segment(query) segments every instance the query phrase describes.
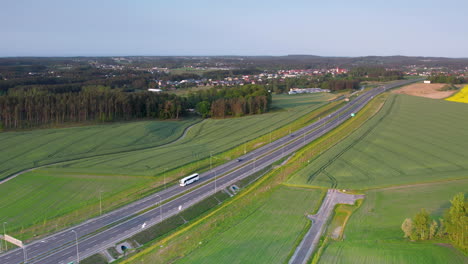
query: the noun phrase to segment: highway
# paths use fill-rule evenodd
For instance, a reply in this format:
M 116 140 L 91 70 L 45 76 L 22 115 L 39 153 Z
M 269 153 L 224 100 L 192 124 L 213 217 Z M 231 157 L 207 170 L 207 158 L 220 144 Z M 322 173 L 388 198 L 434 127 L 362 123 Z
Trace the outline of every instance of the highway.
M 375 88 L 360 95 L 338 110 L 328 116 L 293 133 L 255 150 L 241 157 L 241 161 L 234 160 L 214 168 L 207 172 L 200 174 L 200 181 L 185 187 L 173 186 L 97 218 L 91 219 L 81 224 L 54 234 L 26 245 L 27 263 L 66 263 L 77 260 L 77 249 L 75 241 L 75 231 L 78 237 L 78 250 L 80 259 L 99 252 L 126 238 L 130 237 L 143 229 L 158 223 L 162 220 L 178 213 L 180 208 L 185 209 L 224 188 L 266 167 L 301 148 L 306 144 L 318 138 L 336 127 L 351 117 L 351 113 L 356 113 L 363 107 L 375 96 L 389 89 L 413 82 L 415 80 L 398 82 L 384 87 Z M 0 264 L 11 264 L 24 263 L 23 249 L 17 248 L 0 255 Z M 141 214 L 137 213 L 160 203 L 165 203 Z

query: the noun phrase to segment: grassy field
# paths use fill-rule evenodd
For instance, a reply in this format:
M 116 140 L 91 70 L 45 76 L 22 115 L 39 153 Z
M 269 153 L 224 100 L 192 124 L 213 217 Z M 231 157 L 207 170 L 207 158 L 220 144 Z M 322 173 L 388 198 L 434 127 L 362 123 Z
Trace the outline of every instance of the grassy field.
M 17 230 L 35 224 L 35 228 L 27 230 L 27 233 L 17 233 L 20 240 L 21 239 L 27 238 L 37 233 L 43 233 L 46 225 L 48 229 L 55 229 L 53 225 L 58 229 L 62 228 L 65 222 L 69 221 L 77 215 L 73 214 L 69 215 L 59 221 L 49 223 L 49 219 L 53 219 L 70 213 L 74 211 L 78 214 L 80 209 L 86 208 L 86 213 L 90 215 L 99 215 L 99 200 L 101 194 L 104 206 L 108 206 L 108 200 L 111 196 L 119 198 L 120 202 L 123 202 L 129 194 L 124 191 L 140 186 L 143 186 L 153 179 L 149 177 L 109 176 L 62 174 L 49 174 L 46 176 L 39 172 L 31 172 L 14 179 L 1 186 L 0 221 L 4 222 L 8 222 L 8 230 Z
M 182 135 L 184 129 L 198 121 L 197 119 L 189 119 L 182 121 L 147 121 L 99 125 L 68 128 L 52 129 L 44 129 L 31 131 L 17 132 L 8 132 L 0 133 L 0 148 L 4 150 L 0 152 L 0 179 L 10 175 L 21 170 L 44 164 L 48 164 L 59 161 L 79 158 L 102 154 L 118 152 L 157 146 L 168 143 L 176 139 Z
M 150 149 L 91 158 L 54 166 L 54 170 L 61 172 L 100 173 L 107 174 L 152 175 L 162 173 L 166 168 L 170 170 L 209 157 L 211 151 L 215 155 L 236 147 L 278 128 L 282 127 L 321 106 L 325 104 L 324 101 L 332 96 L 327 94 L 313 94 L 302 96 L 274 96 L 274 111 L 266 114 L 227 119 L 208 119 L 192 127 L 188 132 L 185 138 L 173 144 Z M 234 157 L 222 157 L 226 160 Z
M 468 105 L 404 95 L 391 95 L 382 109 L 379 113 L 350 136 L 322 155 L 291 177 L 289 183 L 298 185 L 331 186 L 348 189 L 364 189 L 403 184 L 451 179 L 468 177 L 468 139 Z
M 300 233 L 293 224 L 283 225 L 279 228 L 277 219 L 283 218 L 288 206 L 295 210 L 296 206 L 312 206 L 294 195 L 276 192 L 283 189 L 306 192 L 307 189 L 282 185 L 284 181 L 294 172 L 307 165 L 306 161 L 315 156 L 318 150 L 330 147 L 345 134 L 350 133 L 376 112 L 383 103 L 384 97 L 379 97 L 372 101 L 356 118 L 351 120 L 342 128 L 321 139 L 306 146 L 306 148 L 299 151 L 281 167 L 275 169 L 235 197 L 225 205 L 185 228 L 153 244 L 142 252 L 130 258 L 122 263 L 171 263 L 175 261 L 188 262 L 196 262 L 200 261 L 211 262 L 236 262 L 236 256 L 240 255 L 242 263 L 273 262 L 284 262 L 289 258 L 300 241 L 306 230 L 306 226 L 311 223 L 304 217 L 304 209 L 298 210 L 301 220 L 304 225 Z M 232 252 L 239 246 L 246 247 L 239 244 L 245 240 L 248 246 L 258 251 L 248 251 L 245 255 L 241 252 Z M 289 226 L 294 227 L 290 232 L 296 234 L 296 239 L 288 238 L 281 233 L 285 229 L 289 230 Z M 320 193 L 323 198 L 324 189 L 312 189 L 309 191 Z M 277 206 L 271 207 L 278 201 L 285 203 L 284 208 Z M 277 236 L 288 240 L 275 241 L 272 234 Z M 317 208 L 320 201 L 318 199 L 310 202 Z M 260 239 L 251 239 L 246 235 L 260 237 Z M 272 254 L 276 259 L 272 260 L 267 254 Z M 305 207 L 311 213 L 313 207 Z M 231 259 L 223 259 L 224 253 Z M 187 241 L 197 241 L 200 243 L 187 243 Z M 266 220 L 275 220 L 274 225 Z M 296 216 L 290 215 L 291 219 L 296 219 Z M 261 233 L 265 233 L 264 238 Z
M 295 242 L 300 236 L 308 221 L 304 215 L 313 211 L 319 204 L 322 191 L 315 189 L 304 189 L 281 186 L 268 196 L 263 197 L 251 204 L 248 208 L 244 208 L 250 213 L 243 213 L 241 217 L 236 217 L 237 222 L 225 226 L 223 232 L 210 239 L 205 240 L 203 245 L 176 263 L 281 263 L 285 262 Z
M 0 185 L 0 193 L 10 193 L 10 196 L 0 195 L 0 221 L 10 222 L 9 228 L 22 238 L 28 238 L 36 234 L 41 234 L 65 227 L 68 224 L 96 215 L 99 209 L 98 193 L 103 190 L 103 207 L 105 211 L 140 197 L 153 188 L 162 184 L 161 171 L 191 163 L 195 166 L 201 162 L 193 162 L 205 158 L 204 165 L 209 167 L 209 150 L 226 151 L 245 142 L 283 126 L 283 135 L 288 129 L 286 125 L 326 104 L 325 100 L 333 96 L 326 94 L 316 94 L 301 96 L 275 96 L 274 112 L 258 116 L 250 116 L 242 118 L 215 120 L 207 120 L 197 124 L 189 130 L 185 138 L 171 144 L 144 150 L 103 156 L 86 159 L 78 162 L 70 162 L 60 166 L 42 168 L 22 175 Z M 68 186 L 86 186 L 86 194 L 70 194 L 70 189 L 63 187 L 63 178 Z M 14 193 L 22 193 L 19 186 L 28 186 L 26 194 L 35 198 L 17 202 Z M 88 139 L 91 145 L 92 140 L 83 135 L 83 143 L 79 144 L 75 137 L 71 137 L 77 149 L 82 145 L 84 150 Z M 102 142 L 96 139 L 96 150 L 108 137 L 103 130 L 101 134 Z M 161 138 L 174 136 L 167 129 L 160 131 Z M 56 203 L 60 210 L 48 211 L 48 205 Z M 115 146 L 118 140 L 107 141 L 108 146 Z M 20 212 L 29 212 L 27 217 L 17 217 Z M 123 133 L 121 140 L 132 146 Z M 256 142 L 255 145 L 267 143 L 268 136 L 264 136 L 264 142 Z M 43 151 L 48 150 L 52 153 L 60 153 L 44 146 Z M 39 132 L 37 140 L 41 140 L 40 133 L 46 130 L 40 130 L 27 133 Z M 103 182 L 110 182 L 107 188 L 103 189 Z M 35 155 L 37 149 L 31 148 L 31 155 Z M 152 141 L 149 137 L 139 141 L 144 142 Z M 281 134 L 277 130 L 277 134 L 273 133 L 273 139 Z M 112 182 L 114 178 L 125 180 Z M 133 123 L 128 123 L 130 131 Z M 255 146 L 249 145 L 247 151 Z M 112 124 L 106 128 L 113 128 Z M 84 199 L 81 195 L 88 195 Z M 45 201 L 43 205 L 39 201 Z
M 426 208 L 433 219 L 438 219 L 449 206 L 449 200 L 458 192 L 466 192 L 468 188 L 468 179 L 437 183 L 423 184 L 368 191 L 361 207 L 351 216 L 344 233 L 344 240 L 337 242 L 333 241 L 327 246 L 320 259 L 320 263 L 406 263 L 410 264 L 421 263 L 468 263 L 468 257 L 449 246 L 439 245 L 434 242 L 411 242 L 403 238 L 403 233 L 401 229 L 401 224 L 405 218 L 411 217 L 422 208 Z
M 464 103 L 468 103 L 468 85 L 466 86 L 454 95 L 446 99 L 447 101 L 460 102 Z

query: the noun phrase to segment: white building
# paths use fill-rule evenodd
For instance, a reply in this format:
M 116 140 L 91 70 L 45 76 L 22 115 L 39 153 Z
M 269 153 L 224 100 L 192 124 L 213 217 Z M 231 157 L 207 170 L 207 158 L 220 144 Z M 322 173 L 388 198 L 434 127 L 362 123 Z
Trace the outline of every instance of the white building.
M 327 92 L 331 92 L 330 91 L 329 89 L 313 88 L 291 88 L 288 94 L 295 94 L 312 93 Z
M 161 92 L 164 90 L 160 89 L 154 88 L 149 88 L 148 91 L 153 92 Z

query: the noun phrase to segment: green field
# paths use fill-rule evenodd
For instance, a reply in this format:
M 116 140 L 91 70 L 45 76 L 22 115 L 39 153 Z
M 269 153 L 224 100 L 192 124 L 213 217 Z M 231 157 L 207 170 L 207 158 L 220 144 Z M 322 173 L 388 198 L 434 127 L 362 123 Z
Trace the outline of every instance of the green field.
M 405 263 L 411 264 L 418 263 L 468 263 L 468 257 L 449 246 L 438 245 L 434 242 L 411 242 L 403 238 L 401 227 L 403 220 L 411 217 L 422 208 L 426 208 L 433 219 L 438 219 L 449 206 L 449 200 L 458 192 L 466 192 L 468 188 L 468 179 L 445 182 L 396 187 L 385 189 L 368 191 L 361 207 L 351 216 L 344 233 L 344 241 L 329 243 L 320 259 L 320 263 Z
M 10 175 L 21 170 L 45 164 L 66 160 L 131 150 L 157 146 L 168 143 L 176 139 L 182 135 L 184 129 L 198 121 L 197 119 L 189 119 L 182 121 L 147 121 L 124 123 L 54 129 L 44 129 L 31 131 L 17 132 L 8 132 L 0 133 L 0 147 L 3 151 L 0 152 L 0 179 Z
M 9 227 L 21 237 L 30 237 L 34 234 L 41 234 L 62 228 L 73 222 L 80 221 L 97 214 L 99 203 L 98 199 L 99 191 L 103 191 L 103 203 L 105 211 L 135 199 L 141 198 L 143 189 L 150 189 L 162 184 L 162 177 L 152 177 L 159 174 L 167 168 L 171 169 L 209 156 L 209 151 L 213 149 L 217 153 L 226 151 L 245 142 L 288 124 L 325 104 L 325 100 L 333 96 L 328 94 L 316 94 L 301 96 L 274 96 L 274 111 L 261 115 L 219 120 L 206 120 L 193 126 L 182 140 L 162 146 L 142 150 L 95 157 L 39 169 L 22 175 L 0 185 L 0 193 L 9 193 L 0 197 L 0 221 L 10 222 Z M 42 141 L 42 148 L 15 147 L 14 150 L 31 156 L 46 157 L 58 157 L 64 153 L 74 153 L 78 155 L 91 149 L 104 151 L 110 149 L 114 151 L 120 147 L 124 149 L 137 146 L 131 143 L 139 141 L 144 147 L 163 142 L 168 142 L 168 138 L 177 138 L 189 123 L 185 122 L 176 129 L 172 122 L 143 122 L 115 125 L 61 129 L 57 131 L 88 129 L 97 133 L 94 137 L 89 133 L 66 137 L 57 135 L 53 144 L 42 137 L 47 137 L 47 132 L 54 135 L 55 130 L 41 130 L 26 132 L 0 134 L 5 137 L 5 144 L 11 140 L 10 147 L 22 140 L 15 140 L 15 135 L 22 137 L 28 134 L 31 141 Z M 35 199 L 15 200 L 15 192 L 23 195 L 20 186 L 28 186 L 25 197 L 31 196 Z M 65 179 L 67 186 L 80 186 L 76 189 L 86 188 L 86 194 L 70 192 L 69 188 L 63 186 Z M 153 126 L 154 135 L 144 133 L 144 126 Z M 50 212 L 47 207 L 54 204 L 60 208 Z M 28 212 L 28 217 L 17 217 L 20 212 Z M 110 182 L 104 190 L 102 182 Z M 134 129 L 137 124 L 142 126 L 140 130 Z M 127 180 L 113 182 L 114 178 Z M 157 124 L 165 126 L 157 130 Z M 61 144 L 62 152 L 57 150 Z M 179 131 L 179 135 L 175 135 L 175 131 Z M 36 223 L 33 228 L 27 228 Z M 119 127 L 124 125 L 127 129 Z M 26 230 L 22 231 L 23 226 Z
M 67 214 L 78 209 L 86 207 L 87 213 L 97 215 L 99 214 L 99 208 L 100 190 L 102 198 L 105 202 L 111 196 L 121 195 L 123 201 L 127 195 L 124 191 L 147 183 L 153 179 L 149 177 L 109 176 L 83 175 L 64 175 L 60 174 L 56 175 L 52 174 L 45 176 L 41 173 L 31 172 L 7 182 L 7 188 L 1 187 L 0 220 L 8 222 L 7 226 L 9 230 L 22 228 L 24 223 L 27 226 L 33 224 L 37 225 L 36 229 L 29 230 L 26 236 L 37 233 L 41 233 L 41 228 L 48 223 L 47 219 L 50 219 Z M 56 222 L 58 229 L 64 226 L 62 222 Z M 18 234 L 20 239 L 24 238 L 25 234 Z M 70 215 L 70 219 L 76 216 Z M 64 221 L 69 219 L 61 219 Z
M 350 136 L 322 155 L 310 162 L 309 166 L 299 171 L 292 176 L 288 183 L 297 184 L 307 184 L 317 186 L 336 187 L 348 189 L 363 189 L 403 184 L 451 179 L 468 177 L 468 111 L 467 105 L 450 102 L 403 95 L 391 95 L 382 109 L 379 113 Z
M 304 215 L 313 212 L 318 207 L 324 192 L 318 189 L 307 189 L 279 186 L 265 193 L 256 194 L 254 199 L 249 198 L 249 203 L 240 202 L 222 209 L 217 220 L 224 219 L 219 224 L 213 225 L 213 228 L 203 232 L 202 242 L 189 254 L 180 259 L 175 263 L 282 263 L 287 260 L 291 251 L 299 240 L 309 221 Z M 160 258 L 159 252 L 143 256 L 133 263 L 160 263 L 165 261 Z M 198 243 L 197 240 L 190 239 L 190 243 Z M 194 230 L 196 235 L 200 230 Z M 186 252 L 177 252 L 182 255 Z M 212 219 L 205 222 L 212 222 Z
M 150 149 L 91 158 L 54 166 L 54 171 L 61 172 L 98 173 L 109 174 L 144 175 L 150 176 L 160 173 L 166 169 L 172 169 L 209 157 L 211 151 L 216 155 L 247 142 L 278 128 L 282 127 L 321 106 L 325 104 L 324 100 L 333 96 L 328 94 L 312 94 L 301 96 L 275 96 L 273 106 L 275 110 L 270 113 L 239 118 L 222 119 L 209 119 L 195 125 L 189 130 L 185 138 L 173 144 Z

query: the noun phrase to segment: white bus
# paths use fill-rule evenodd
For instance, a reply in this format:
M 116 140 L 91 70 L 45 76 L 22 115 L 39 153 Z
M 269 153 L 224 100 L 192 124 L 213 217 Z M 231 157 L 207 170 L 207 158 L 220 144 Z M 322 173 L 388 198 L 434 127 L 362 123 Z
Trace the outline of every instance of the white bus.
M 181 186 L 185 186 L 199 180 L 199 174 L 197 173 L 195 173 L 191 175 L 184 178 L 179 181 L 180 185 Z

